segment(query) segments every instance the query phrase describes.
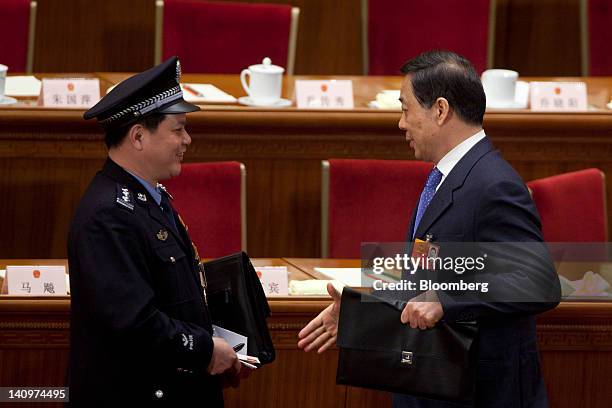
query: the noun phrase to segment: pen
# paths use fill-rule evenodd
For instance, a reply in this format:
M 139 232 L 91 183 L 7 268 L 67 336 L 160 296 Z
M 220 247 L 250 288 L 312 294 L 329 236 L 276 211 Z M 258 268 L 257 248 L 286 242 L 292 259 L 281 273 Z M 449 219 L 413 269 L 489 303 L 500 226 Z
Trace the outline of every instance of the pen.
M 192 94 L 198 97 L 204 97 L 204 93 L 203 95 L 201 92 L 199 92 L 190 86 L 186 84 L 183 84 L 183 88 L 188 91 Z
M 237 344 L 237 345 L 233 347 L 233 349 L 235 352 L 239 352 L 245 345 L 245 343 L 241 343 Z

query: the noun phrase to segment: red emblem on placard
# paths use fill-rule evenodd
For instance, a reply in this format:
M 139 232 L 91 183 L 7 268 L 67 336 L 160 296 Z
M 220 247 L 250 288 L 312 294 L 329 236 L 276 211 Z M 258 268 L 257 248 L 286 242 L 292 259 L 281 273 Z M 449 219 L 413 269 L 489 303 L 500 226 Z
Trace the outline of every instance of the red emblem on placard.
M 260 271 L 256 271 L 258 277 L 260 280 L 262 276 L 262 272 Z
M 73 83 L 69 83 L 68 82 L 67 87 L 70 92 L 74 91 L 74 90 L 75 87 Z
M 40 274 L 41 274 L 39 270 L 33 270 L 33 277 L 36 279 L 40 278 Z
M 556 87 L 554 90 L 555 94 L 558 95 L 561 93 L 561 89 L 560 87 Z
M 328 88 L 326 84 L 322 84 L 321 87 L 321 91 L 323 92 L 327 92 Z

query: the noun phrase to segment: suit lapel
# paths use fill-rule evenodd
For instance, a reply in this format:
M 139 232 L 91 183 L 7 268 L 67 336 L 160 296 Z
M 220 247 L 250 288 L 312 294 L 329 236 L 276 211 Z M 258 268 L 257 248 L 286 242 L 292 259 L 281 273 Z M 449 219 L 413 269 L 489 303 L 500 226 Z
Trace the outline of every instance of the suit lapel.
M 453 203 L 453 193 L 461 187 L 470 171 L 475 164 L 480 158 L 494 149 L 487 136 L 470 149 L 459 161 L 447 176 L 426 209 L 414 235 L 416 237 L 423 237 L 430 228 Z M 414 214 L 413 216 L 413 224 L 414 222 Z

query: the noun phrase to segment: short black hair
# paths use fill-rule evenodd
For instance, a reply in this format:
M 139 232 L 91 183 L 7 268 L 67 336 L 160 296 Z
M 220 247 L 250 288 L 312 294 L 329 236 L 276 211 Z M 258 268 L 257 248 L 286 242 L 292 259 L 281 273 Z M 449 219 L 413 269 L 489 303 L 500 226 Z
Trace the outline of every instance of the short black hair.
M 479 77 L 471 63 L 465 58 L 451 51 L 439 50 L 426 52 L 410 60 L 403 65 L 400 70 L 404 75 L 412 74 L 411 81 L 414 95 L 421 106 L 428 109 L 432 107 L 437 98 L 442 97 L 446 99 L 451 107 L 464 122 L 475 125 L 482 125 L 486 106 L 486 97 Z
M 161 113 L 153 113 L 135 122 L 119 127 L 106 130 L 104 142 L 109 149 L 118 145 L 125 137 L 131 127 L 137 124 L 141 125 L 150 131 L 155 131 L 161 122 L 165 119 L 166 115 Z

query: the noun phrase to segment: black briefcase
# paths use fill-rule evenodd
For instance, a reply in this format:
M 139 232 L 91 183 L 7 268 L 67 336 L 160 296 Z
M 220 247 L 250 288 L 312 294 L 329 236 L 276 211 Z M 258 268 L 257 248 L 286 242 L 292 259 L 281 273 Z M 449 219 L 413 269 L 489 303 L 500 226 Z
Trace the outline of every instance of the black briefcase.
M 259 358 L 262 364 L 271 363 L 275 358 L 275 352 L 268 328 L 266 320 L 270 315 L 270 309 L 260 281 L 245 251 L 213 260 L 204 264 L 204 269 L 207 281 L 207 290 L 208 302 L 213 324 L 214 324 L 248 337 L 247 349 L 240 352 Z
M 337 342 L 339 357 L 337 373 L 337 383 L 429 398 L 457 402 L 469 402 L 473 400 L 475 381 L 475 357 L 472 348 L 477 332 L 476 322 L 465 322 L 454 324 L 439 322 L 434 328 L 425 330 L 413 329 L 409 326 L 401 323 L 400 316 L 406 302 L 383 300 L 369 294 L 355 291 L 345 286 L 342 294 Z

